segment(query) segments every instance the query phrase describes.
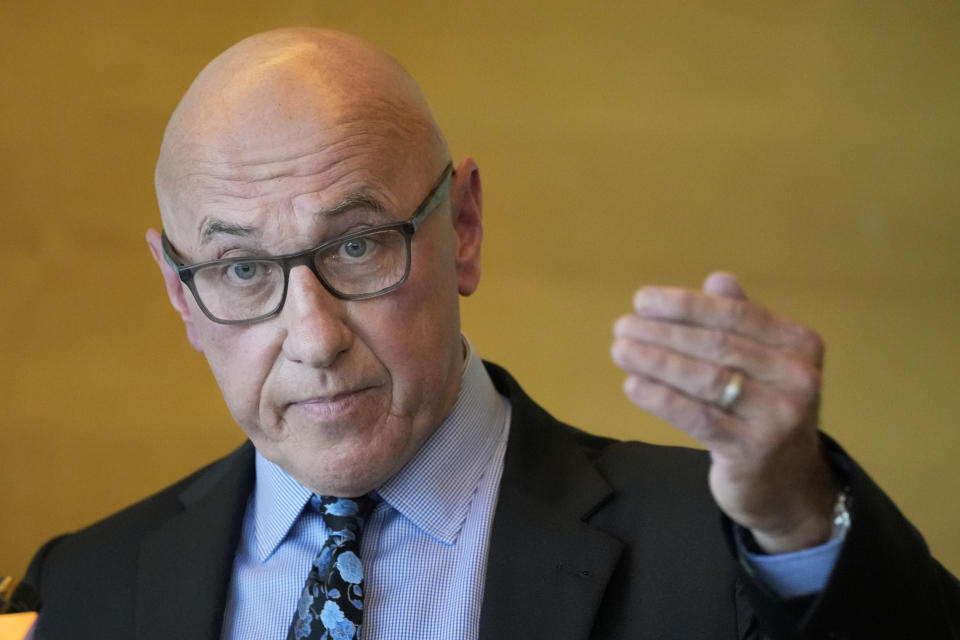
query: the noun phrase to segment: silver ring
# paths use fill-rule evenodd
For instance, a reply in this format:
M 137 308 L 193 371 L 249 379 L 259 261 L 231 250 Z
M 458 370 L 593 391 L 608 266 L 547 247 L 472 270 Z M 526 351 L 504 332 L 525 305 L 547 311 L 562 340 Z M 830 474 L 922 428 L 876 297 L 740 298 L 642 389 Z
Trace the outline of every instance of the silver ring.
M 743 388 L 744 377 L 741 373 L 734 371 L 723 390 L 718 404 L 722 409 L 726 410 L 730 409 L 740 396 Z

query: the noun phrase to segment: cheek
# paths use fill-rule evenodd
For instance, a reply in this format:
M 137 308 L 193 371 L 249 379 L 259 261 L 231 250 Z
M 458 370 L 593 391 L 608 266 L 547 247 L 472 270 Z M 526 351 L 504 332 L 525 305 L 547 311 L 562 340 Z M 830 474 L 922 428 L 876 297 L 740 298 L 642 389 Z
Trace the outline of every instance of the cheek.
M 393 387 L 393 405 L 395 413 L 406 415 L 416 414 L 450 395 L 450 387 L 460 379 L 455 370 L 461 366 L 461 347 L 459 317 L 459 299 L 455 278 L 439 277 L 451 271 L 425 260 L 420 260 L 421 269 L 412 268 L 410 278 L 395 294 L 371 301 L 378 303 L 377 313 L 355 318 L 353 324 L 355 334 L 374 354 L 389 373 Z
M 204 353 L 232 416 L 245 431 L 255 429 L 259 421 L 259 408 L 261 392 L 276 360 L 277 348 L 256 331 L 257 326 L 244 328 L 216 325 L 204 331 Z

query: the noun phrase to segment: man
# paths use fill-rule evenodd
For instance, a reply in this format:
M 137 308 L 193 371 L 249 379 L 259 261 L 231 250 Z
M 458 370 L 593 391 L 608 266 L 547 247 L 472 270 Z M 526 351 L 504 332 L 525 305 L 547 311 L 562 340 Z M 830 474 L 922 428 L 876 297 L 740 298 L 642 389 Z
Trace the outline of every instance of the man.
M 177 107 L 165 134 L 155 176 L 164 232 L 148 231 L 147 242 L 192 345 L 206 356 L 232 414 L 252 443 L 165 491 L 84 531 L 51 542 L 38 553 L 26 579 L 44 598 L 39 635 L 51 638 L 214 638 L 353 637 L 376 638 L 708 638 L 793 637 L 960 637 L 960 586 L 928 553 L 920 537 L 850 459 L 816 430 L 823 346 L 814 332 L 748 301 L 732 275 L 712 274 L 701 292 L 656 287 L 637 292 L 633 313 L 617 321 L 612 356 L 628 374 L 625 390 L 631 400 L 700 440 L 710 454 L 596 438 L 557 423 L 533 403 L 503 369 L 483 363 L 460 332 L 458 302 L 479 284 L 482 196 L 478 167 L 470 158 L 453 167 L 446 144 L 416 84 L 390 57 L 351 36 L 305 28 L 262 33 L 235 45 L 204 69 Z

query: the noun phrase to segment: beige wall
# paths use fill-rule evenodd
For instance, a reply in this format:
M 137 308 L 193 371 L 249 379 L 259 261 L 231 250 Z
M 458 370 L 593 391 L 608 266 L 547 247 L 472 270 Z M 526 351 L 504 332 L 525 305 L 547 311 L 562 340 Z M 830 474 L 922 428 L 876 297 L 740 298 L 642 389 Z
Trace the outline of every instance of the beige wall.
M 665 425 L 634 410 L 620 395 L 621 376 L 607 359 L 611 323 L 643 282 L 694 285 L 713 267 L 735 270 L 755 297 L 818 328 L 829 342 L 823 424 L 855 454 L 925 533 L 935 553 L 955 572 L 960 572 L 960 468 L 959 330 L 960 162 L 960 5 L 951 2 L 673 3 L 634 2 L 450 3 L 200 0 L 193 2 L 7 2 L 0 5 L 0 183 L 2 292 L 0 454 L 0 572 L 21 574 L 35 546 L 56 533 L 84 525 L 166 484 L 241 442 L 201 357 L 190 351 L 141 237 L 158 220 L 150 177 L 165 118 L 202 64 L 231 42 L 263 28 L 298 23 L 323 24 L 354 31 L 393 51 L 422 82 L 457 156 L 476 156 L 486 187 L 485 275 L 479 294 L 465 303 L 465 329 L 485 356 L 508 366 L 555 415 L 599 432 L 663 442 L 689 442 Z

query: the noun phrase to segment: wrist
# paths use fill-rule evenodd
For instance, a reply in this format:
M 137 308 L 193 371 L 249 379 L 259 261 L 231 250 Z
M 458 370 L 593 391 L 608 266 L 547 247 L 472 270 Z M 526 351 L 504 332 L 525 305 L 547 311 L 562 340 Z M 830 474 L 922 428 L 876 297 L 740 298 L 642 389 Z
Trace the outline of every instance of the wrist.
M 748 530 L 752 540 L 745 541 L 752 552 L 758 552 L 768 554 L 780 554 L 798 551 L 822 545 L 845 536 L 851 525 L 852 520 L 849 511 L 850 496 L 848 487 L 844 487 L 837 491 L 828 515 L 821 511 L 802 521 L 801 525 L 784 532 L 771 532 L 754 529 Z

